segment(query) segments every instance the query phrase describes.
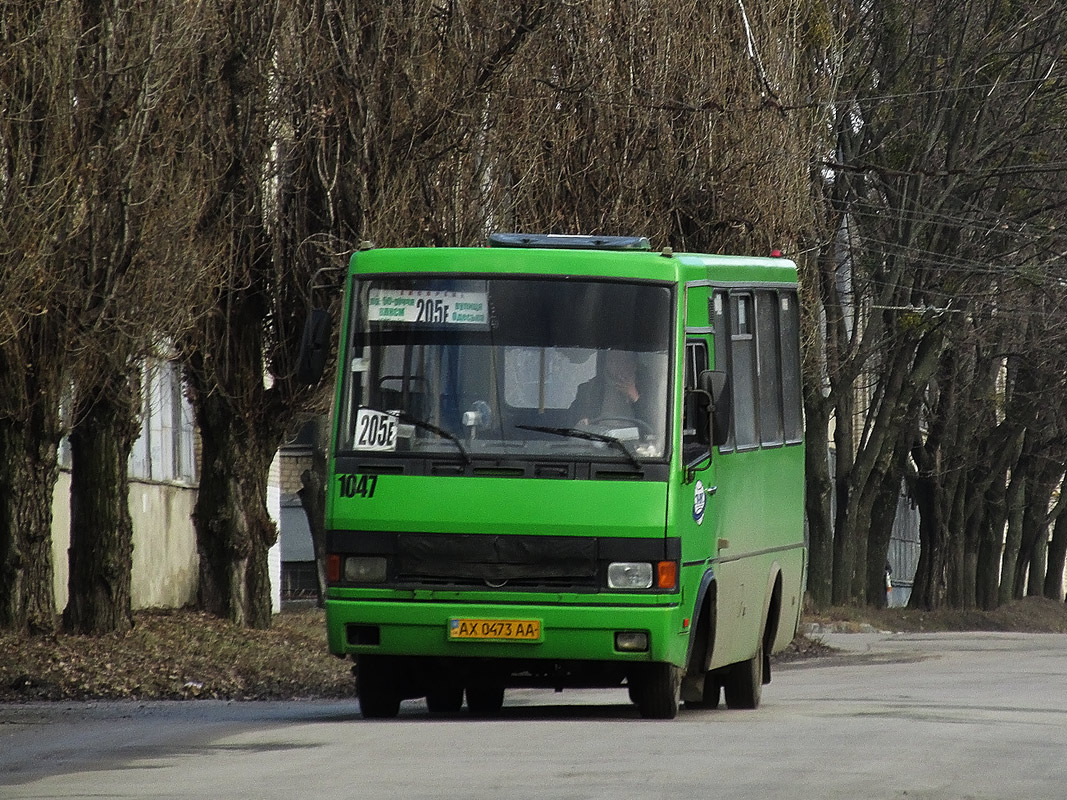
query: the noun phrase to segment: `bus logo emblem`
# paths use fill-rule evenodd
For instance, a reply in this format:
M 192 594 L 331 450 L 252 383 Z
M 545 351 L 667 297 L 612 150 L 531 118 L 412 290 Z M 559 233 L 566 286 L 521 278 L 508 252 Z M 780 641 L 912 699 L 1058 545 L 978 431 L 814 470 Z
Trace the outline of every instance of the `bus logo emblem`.
M 695 487 L 695 491 L 693 511 L 693 519 L 699 526 L 703 522 L 706 503 L 706 494 L 705 489 L 701 481 L 697 479 Z

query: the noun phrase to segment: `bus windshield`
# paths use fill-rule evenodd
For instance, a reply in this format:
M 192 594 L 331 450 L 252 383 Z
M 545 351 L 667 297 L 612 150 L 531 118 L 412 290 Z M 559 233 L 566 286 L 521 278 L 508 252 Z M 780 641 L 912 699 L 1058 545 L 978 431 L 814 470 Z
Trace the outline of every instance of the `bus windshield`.
M 544 459 L 661 460 L 668 456 L 669 354 L 672 349 L 672 289 L 665 284 L 543 278 L 417 277 L 357 279 L 354 287 L 339 425 L 338 451 L 387 453 L 421 457 L 450 454 L 470 460 L 479 456 Z

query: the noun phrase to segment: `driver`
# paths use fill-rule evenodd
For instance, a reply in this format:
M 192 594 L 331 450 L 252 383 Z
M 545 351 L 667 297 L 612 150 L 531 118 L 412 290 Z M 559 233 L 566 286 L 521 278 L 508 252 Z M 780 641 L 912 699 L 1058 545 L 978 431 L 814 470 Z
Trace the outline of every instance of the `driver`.
M 598 374 L 578 387 L 576 397 L 570 408 L 578 420 L 577 424 L 584 425 L 600 419 L 625 420 L 644 420 L 642 396 L 637 384 L 637 355 L 631 351 L 608 350 L 602 354 Z

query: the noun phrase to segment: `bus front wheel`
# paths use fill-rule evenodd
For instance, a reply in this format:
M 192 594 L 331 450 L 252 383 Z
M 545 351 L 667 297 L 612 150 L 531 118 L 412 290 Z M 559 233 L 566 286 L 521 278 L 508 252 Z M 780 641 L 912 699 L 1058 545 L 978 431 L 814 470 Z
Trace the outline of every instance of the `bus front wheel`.
M 652 719 L 674 719 L 679 711 L 681 672 L 677 666 L 667 663 L 655 663 L 646 665 L 639 675 L 634 676 L 634 691 L 630 694 L 635 700 L 642 717 Z
M 356 665 L 356 687 L 362 715 L 365 719 L 381 719 L 397 717 L 400 705 L 400 694 L 395 678 L 396 673 L 387 660 L 379 656 L 359 656 Z
M 434 683 L 428 691 L 426 697 L 427 706 L 429 711 L 435 713 L 456 713 L 462 708 L 464 688 L 462 683 L 445 679 L 440 679 Z
M 481 682 L 466 686 L 466 701 L 470 713 L 477 716 L 492 716 L 498 714 L 502 709 L 505 691 L 503 685 L 495 682 Z

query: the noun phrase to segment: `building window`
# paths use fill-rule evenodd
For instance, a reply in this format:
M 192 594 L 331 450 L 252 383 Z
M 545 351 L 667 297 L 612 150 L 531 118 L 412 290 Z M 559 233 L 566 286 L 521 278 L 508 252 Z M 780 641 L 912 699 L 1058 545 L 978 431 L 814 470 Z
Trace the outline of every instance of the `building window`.
M 196 479 L 193 409 L 184 393 L 179 366 L 173 362 L 151 359 L 145 363 L 142 373 L 142 409 L 141 433 L 131 452 L 129 470 L 131 478 L 194 483 Z

